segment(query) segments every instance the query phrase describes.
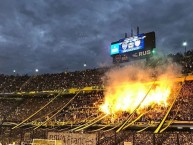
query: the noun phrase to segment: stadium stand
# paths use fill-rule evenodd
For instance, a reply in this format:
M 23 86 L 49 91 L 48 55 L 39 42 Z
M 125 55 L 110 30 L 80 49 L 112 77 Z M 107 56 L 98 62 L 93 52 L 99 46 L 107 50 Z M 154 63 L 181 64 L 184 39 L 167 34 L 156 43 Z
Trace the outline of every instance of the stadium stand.
M 80 126 L 102 115 L 99 109 L 99 105 L 103 103 L 104 95 L 104 91 L 101 89 L 89 89 L 80 92 L 61 94 L 58 92 L 63 92 L 69 89 L 77 88 L 78 90 L 87 87 L 91 87 L 96 88 L 100 86 L 104 86 L 103 81 L 103 75 L 111 68 L 101 68 L 97 69 L 92 69 L 82 71 L 58 73 L 59 74 L 45 74 L 34 76 L 30 76 L 26 75 L 22 76 L 16 75 L 17 76 L 0 75 L 0 143 L 7 144 L 13 142 L 20 144 L 24 141 L 30 143 L 34 138 L 47 139 L 47 135 L 49 131 L 63 131 L 74 132 L 73 128 Z M 111 127 L 115 126 L 125 120 L 129 114 L 127 112 L 123 112 L 118 118 L 114 119 L 110 117 L 101 120 L 92 126 L 82 132 L 78 131 L 78 133 L 91 132 L 97 133 L 97 145 L 122 145 L 127 141 L 137 145 L 153 145 L 162 144 L 167 145 L 171 144 L 175 145 L 188 145 L 193 144 L 193 133 L 190 128 L 182 129 L 167 130 L 163 133 L 154 134 L 152 130 L 138 132 L 136 126 L 141 126 L 161 121 L 169 108 L 167 107 L 154 106 L 155 110 L 160 110 L 155 112 L 149 108 L 145 108 L 150 112 L 135 122 L 135 127 L 120 132 L 116 132 Z M 188 122 L 193 121 L 193 81 L 186 81 L 182 88 L 180 93 L 168 117 L 168 120 L 174 120 Z M 193 73 L 193 51 L 189 51 L 184 56 L 179 53 L 175 55 L 169 55 L 176 63 L 180 63 L 183 67 L 183 73 L 188 74 Z M 13 126 L 25 120 L 27 120 L 18 127 L 13 129 Z M 136 119 L 138 116 L 134 113 L 132 120 Z M 56 114 L 57 111 L 64 107 L 60 112 Z M 70 101 L 70 103 L 65 106 L 65 104 Z M 38 129 L 33 128 L 38 126 Z M 44 125 L 40 123 L 45 122 Z M 73 96 L 77 93 L 76 97 Z M 43 107 L 44 105 L 44 109 L 40 109 Z

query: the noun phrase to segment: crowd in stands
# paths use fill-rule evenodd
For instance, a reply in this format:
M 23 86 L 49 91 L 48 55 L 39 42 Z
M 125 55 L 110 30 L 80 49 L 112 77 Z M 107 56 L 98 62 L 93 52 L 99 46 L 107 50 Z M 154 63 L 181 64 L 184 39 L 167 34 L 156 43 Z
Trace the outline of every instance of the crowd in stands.
M 61 90 L 73 88 L 83 88 L 89 86 L 102 86 L 103 84 L 102 78 L 108 69 L 109 68 L 101 68 L 97 69 L 87 70 L 82 71 L 58 73 L 59 74 L 45 74 L 34 76 L 14 76 L 0 75 L 0 126 L 5 122 L 10 122 L 19 123 L 26 119 L 25 123 L 31 123 L 36 126 L 39 122 L 43 122 L 49 120 L 44 126 L 50 126 L 54 127 L 60 125 L 77 125 L 83 124 L 101 115 L 103 113 L 99 110 L 99 106 L 104 102 L 104 93 L 102 90 L 87 92 L 81 92 L 72 100 L 75 94 L 59 95 L 56 97 L 57 94 L 44 95 L 22 96 L 3 96 L 7 93 L 24 92 L 36 91 L 34 92 Z M 180 93 L 168 117 L 170 119 L 182 121 L 193 121 L 193 81 L 186 81 L 182 88 Z M 139 122 L 158 122 L 162 120 L 168 109 L 168 107 L 161 107 L 157 105 L 152 108 L 147 108 L 143 110 L 149 112 L 137 121 Z M 171 144 L 171 141 L 176 140 L 177 143 L 184 144 L 193 143 L 192 137 L 193 133 L 184 132 L 182 133 L 170 133 L 165 137 L 161 137 L 164 144 Z M 193 51 L 189 51 L 184 55 L 178 54 L 169 56 L 175 58 L 174 61 L 178 62 L 183 65 L 185 74 L 193 71 L 192 65 L 193 59 Z M 158 142 L 159 138 L 146 132 L 143 133 L 137 134 L 133 137 L 129 136 L 127 140 L 140 145 L 145 143 L 150 145 L 154 143 L 151 141 Z M 97 123 L 97 124 L 108 125 L 115 125 L 125 121 L 130 114 L 126 112 L 123 112 L 113 119 L 113 116 L 107 117 Z M 1 129 L 0 138 L 5 137 L 4 133 L 6 129 L 2 126 Z M 18 138 L 22 139 L 22 133 L 17 131 Z M 134 114 L 132 120 L 136 119 L 139 114 Z M 109 140 L 107 139 L 103 141 L 108 144 Z M 10 132 L 8 136 L 14 136 Z M 59 113 L 56 112 L 64 107 Z M 111 134 L 109 138 L 113 138 Z M 69 101 L 71 102 L 67 105 L 66 105 Z
M 57 122 L 62 122 L 64 123 L 59 125 L 64 125 L 68 124 L 73 125 L 83 124 L 95 118 L 101 114 L 98 107 L 103 101 L 104 96 L 103 91 L 93 91 L 88 93 L 79 93 L 75 99 L 64 109 L 48 122 L 45 126 L 51 126 L 53 127 L 58 126 Z M 0 105 L 1 109 L 0 114 L 1 112 L 1 122 L 8 122 L 10 121 L 19 123 L 33 114 L 53 99 L 55 95 L 45 96 L 35 96 L 15 98 L 3 99 L 1 97 Z M 174 107 L 170 113 L 168 118 L 172 120 L 173 116 L 175 120 L 184 121 L 193 121 L 192 109 L 193 99 L 192 92 L 191 88 L 193 87 L 193 82 L 188 80 L 185 84 L 174 106 Z M 44 121 L 50 117 L 68 102 L 75 95 L 69 94 L 70 95 L 59 96 L 54 100 L 39 113 L 38 113 L 25 122 L 31 122 L 36 125 L 40 122 Z M 160 121 L 164 116 L 168 108 L 159 108 L 157 112 L 153 110 L 148 113 L 138 121 L 143 122 Z M 135 144 L 141 144 L 145 142 L 149 144 L 153 144 L 152 140 L 153 136 L 148 134 L 146 131 L 144 134 L 135 134 Z M 112 121 L 111 117 L 101 120 L 98 124 L 107 124 L 114 125 L 127 119 L 129 114 L 125 112 L 121 114 L 122 116 Z M 185 142 L 192 141 L 190 137 L 186 136 L 186 140 L 180 136 L 193 135 L 189 133 L 183 134 L 179 133 L 178 138 L 179 142 Z M 170 144 L 171 141 L 178 140 L 175 133 L 170 135 L 170 136 L 166 141 L 165 139 L 165 144 Z M 113 142 L 106 139 L 104 142 L 107 144 Z M 133 116 L 133 119 L 137 118 L 137 114 Z M 177 110 L 179 112 L 175 115 Z M 12 133 L 9 133 L 9 137 Z M 19 134 L 19 139 L 21 138 Z M 143 136 L 143 138 L 140 137 Z
M 124 145 L 124 142 L 128 142 L 130 142 L 134 144 L 135 145 L 192 145 L 193 143 L 193 134 L 192 132 L 184 131 L 170 131 L 166 132 L 163 134 L 153 134 L 153 133 L 149 131 L 145 131 L 140 133 L 135 133 L 129 132 L 127 133 L 131 135 L 128 135 L 123 142 L 119 143 L 119 145 Z
M 102 68 L 100 69 L 88 69 L 83 71 L 67 72 L 52 74 L 33 75 L 31 76 L 26 75 L 22 76 L 17 75 L 15 76 L 11 75 L 11 76 L 4 75 L 0 75 L 0 93 L 7 93 L 20 92 L 41 91 L 49 91 L 66 89 L 71 88 L 83 88 L 83 87 L 100 85 L 102 84 L 102 80 L 101 78 L 104 74 L 106 72 L 107 68 Z
M 185 52 L 185 54 L 180 53 L 174 54 L 169 54 L 168 56 L 170 59 L 171 57 L 173 61 L 179 64 L 181 64 L 181 65 L 183 68 L 183 73 L 192 73 L 193 69 L 193 50 L 188 50 L 190 51 Z

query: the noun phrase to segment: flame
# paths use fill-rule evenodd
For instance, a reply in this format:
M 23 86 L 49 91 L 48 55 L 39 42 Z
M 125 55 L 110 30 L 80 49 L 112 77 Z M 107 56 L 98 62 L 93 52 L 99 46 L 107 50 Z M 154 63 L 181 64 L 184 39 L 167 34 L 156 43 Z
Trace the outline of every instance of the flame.
M 104 104 L 101 105 L 100 108 L 101 111 L 107 114 L 116 114 L 116 113 L 125 111 L 130 113 L 133 112 L 139 105 L 138 111 L 142 110 L 154 104 L 156 104 L 163 107 L 167 107 L 169 104 L 168 99 L 170 95 L 172 88 L 173 83 L 169 80 L 167 78 L 161 78 L 161 80 L 159 80 L 159 83 L 153 84 L 153 82 L 148 84 L 149 83 L 139 82 L 119 82 L 118 85 L 120 86 L 115 86 L 115 84 L 110 86 L 107 86 L 105 94 L 105 97 Z

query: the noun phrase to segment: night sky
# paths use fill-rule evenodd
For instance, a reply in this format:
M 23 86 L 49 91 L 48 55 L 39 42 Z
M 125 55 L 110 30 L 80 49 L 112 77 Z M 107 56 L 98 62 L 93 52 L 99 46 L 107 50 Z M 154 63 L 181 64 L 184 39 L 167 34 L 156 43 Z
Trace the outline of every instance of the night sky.
M 13 74 L 13 70 L 16 70 L 16 73 L 21 74 L 27 73 L 32 74 L 37 67 L 40 73 L 58 73 L 67 70 L 72 71 L 84 69 L 83 64 L 87 64 L 86 68 L 94 68 L 111 65 L 112 59 L 110 56 L 110 43 L 124 37 L 124 33 L 127 32 L 129 36 L 132 28 L 134 29 L 134 34 L 136 34 L 136 28 L 138 25 L 140 29 L 140 33 L 155 31 L 156 35 L 156 42 L 158 51 L 165 54 L 180 52 L 184 51 L 182 44 L 183 40 L 188 42 L 187 50 L 192 49 L 193 45 L 192 41 L 193 37 L 193 0 L 73 0 L 0 0 L 0 73 L 7 74 Z

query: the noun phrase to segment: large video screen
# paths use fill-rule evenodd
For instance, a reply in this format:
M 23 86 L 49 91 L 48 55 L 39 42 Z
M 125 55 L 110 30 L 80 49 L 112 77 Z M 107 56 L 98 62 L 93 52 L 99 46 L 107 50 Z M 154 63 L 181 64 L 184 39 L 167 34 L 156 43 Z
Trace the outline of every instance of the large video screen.
M 143 34 L 139 34 L 139 35 L 127 38 L 122 39 L 117 42 L 111 43 L 110 52 L 111 55 L 119 54 L 123 54 L 124 53 L 133 51 L 137 50 L 144 49 L 144 43 L 145 35 Z
M 113 58 L 113 63 L 120 63 L 127 62 L 129 61 L 142 59 L 151 57 L 152 55 L 153 57 L 153 51 L 156 47 L 156 45 L 155 32 L 149 32 L 147 33 L 139 34 L 139 35 L 128 38 L 125 38 L 120 40 L 116 42 L 111 43 L 111 49 L 110 47 L 111 52 L 110 53 Z

